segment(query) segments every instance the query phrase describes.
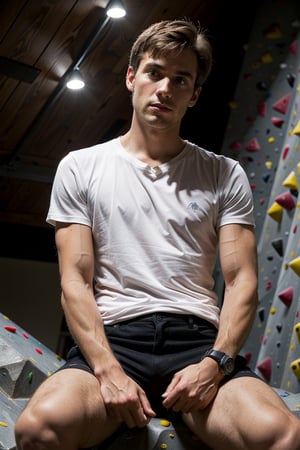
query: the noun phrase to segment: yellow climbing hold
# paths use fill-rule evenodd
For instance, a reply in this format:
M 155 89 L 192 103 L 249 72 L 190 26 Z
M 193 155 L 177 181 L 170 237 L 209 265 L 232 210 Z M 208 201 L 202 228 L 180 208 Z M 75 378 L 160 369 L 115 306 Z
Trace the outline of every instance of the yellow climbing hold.
M 293 130 L 292 133 L 295 135 L 299 135 L 300 137 L 300 119 L 297 124 Z
M 300 359 L 299 359 L 292 361 L 290 365 L 290 367 L 295 376 L 299 379 L 300 379 Z
M 232 101 L 230 102 L 229 103 L 229 107 L 232 109 L 237 109 L 238 105 L 236 101 Z
M 269 208 L 267 212 L 270 217 L 279 223 L 280 223 L 282 219 L 283 209 L 281 205 L 280 205 L 276 202 L 274 202 L 272 206 Z
M 168 447 L 167 444 L 163 443 L 160 445 L 161 450 L 162 449 L 166 449 Z
M 271 169 L 273 166 L 273 162 L 271 161 L 267 161 L 266 160 L 265 165 L 268 169 Z
M 267 52 L 261 56 L 263 57 L 261 58 L 263 63 L 268 64 L 266 63 L 271 63 L 273 60 L 272 55 L 269 53 Z
M 8 427 L 8 424 L 4 422 L 0 421 L 0 426 L 4 427 Z
M 285 179 L 282 184 L 284 186 L 289 188 L 294 189 L 298 191 L 299 189 L 299 187 L 295 172 L 296 171 L 292 171 Z
M 165 427 L 171 426 L 170 425 L 170 421 L 169 421 L 165 419 L 161 419 L 160 421 L 160 425 L 161 425 Z
M 299 277 L 300 275 L 300 257 L 298 257 L 296 258 L 291 261 L 290 260 L 289 266 Z
M 270 310 L 270 314 L 274 315 L 275 313 L 276 315 L 277 309 L 274 307 L 272 307 Z
M 273 137 L 269 137 L 268 140 L 269 143 L 274 143 L 275 142 L 275 138 Z

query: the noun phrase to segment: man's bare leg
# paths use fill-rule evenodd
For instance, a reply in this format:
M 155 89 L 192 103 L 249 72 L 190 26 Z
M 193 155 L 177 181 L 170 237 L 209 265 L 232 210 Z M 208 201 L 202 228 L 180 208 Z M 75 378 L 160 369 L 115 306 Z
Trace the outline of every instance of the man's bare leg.
M 108 416 L 101 397 L 99 383 L 94 376 L 83 370 L 69 368 L 54 374 L 45 381 L 37 390 L 16 422 L 15 431 L 17 450 L 73 450 L 92 446 L 103 441 L 108 437 L 121 425 Z

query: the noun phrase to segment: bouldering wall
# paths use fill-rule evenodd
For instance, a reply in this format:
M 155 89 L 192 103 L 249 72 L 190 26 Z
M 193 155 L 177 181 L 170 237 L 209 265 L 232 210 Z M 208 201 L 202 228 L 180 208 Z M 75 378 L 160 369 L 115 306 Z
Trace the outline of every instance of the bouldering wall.
M 0 449 L 11 450 L 15 450 L 14 429 L 14 425 L 18 416 L 40 383 L 64 363 L 63 359 L 48 348 L 3 314 L 0 313 Z
M 231 112 L 223 144 L 222 153 L 239 161 L 247 173 L 253 191 L 255 212 L 259 265 L 259 306 L 253 330 L 244 348 L 244 353 L 253 369 L 273 386 L 295 392 L 300 391 L 300 209 L 299 196 L 300 174 L 300 6 L 299 0 L 265 0 L 261 3 L 248 43 L 245 43 L 245 56 L 234 98 L 230 104 Z

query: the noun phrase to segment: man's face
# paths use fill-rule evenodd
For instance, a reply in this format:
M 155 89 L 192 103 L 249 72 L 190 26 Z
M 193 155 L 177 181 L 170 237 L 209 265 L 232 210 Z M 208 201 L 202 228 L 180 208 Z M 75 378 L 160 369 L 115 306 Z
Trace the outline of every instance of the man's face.
M 181 120 L 185 113 L 187 108 L 193 106 L 196 102 L 199 96 L 201 88 L 194 89 L 197 72 L 197 62 L 195 54 L 189 49 L 184 49 L 179 55 L 171 54 L 155 58 L 149 53 L 145 53 L 136 72 L 129 66 L 126 79 L 127 88 L 132 92 L 132 102 L 135 114 L 138 120 L 145 122 L 151 126 L 161 128 L 179 127 Z

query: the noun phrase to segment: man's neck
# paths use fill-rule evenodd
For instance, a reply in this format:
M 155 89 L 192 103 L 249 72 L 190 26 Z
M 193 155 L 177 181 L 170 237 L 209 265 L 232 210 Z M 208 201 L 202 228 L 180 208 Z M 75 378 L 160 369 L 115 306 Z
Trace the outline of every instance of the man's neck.
M 169 131 L 154 129 L 155 128 L 142 132 L 138 129 L 131 128 L 127 133 L 121 137 L 121 143 L 125 150 L 141 161 L 153 167 L 167 162 L 179 154 L 183 149 L 185 145 L 184 140 L 180 138 L 178 134 L 173 133 Z

